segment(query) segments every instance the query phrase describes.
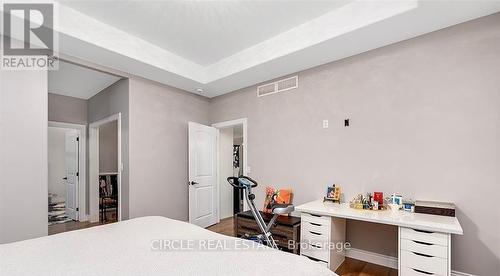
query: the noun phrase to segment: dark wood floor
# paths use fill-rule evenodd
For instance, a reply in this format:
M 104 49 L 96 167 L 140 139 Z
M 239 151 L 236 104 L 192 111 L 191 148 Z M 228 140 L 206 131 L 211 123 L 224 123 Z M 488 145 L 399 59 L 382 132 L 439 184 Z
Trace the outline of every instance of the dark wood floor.
M 374 264 L 346 257 L 345 261 L 342 264 L 335 272 L 341 276 L 397 276 L 398 274 L 397 270 L 395 269 Z
M 87 221 L 71 221 L 63 223 L 55 224 L 48 226 L 48 235 L 52 235 L 64 232 L 72 231 L 82 229 L 89 228 L 95 226 L 111 223 L 117 222 L 117 214 L 116 210 L 109 209 L 106 213 L 106 222 L 99 222 L 91 223 Z
M 230 236 L 236 236 L 236 234 L 234 230 L 234 219 L 233 217 L 229 217 L 221 220 L 220 223 L 214 225 L 207 228 L 208 230 L 225 235 Z
M 336 270 L 336 273 L 341 276 L 397 276 L 398 274 L 396 269 L 394 269 L 366 262 L 350 258 L 346 258 L 342 265 Z M 214 225 L 207 228 L 209 230 L 222 234 L 230 236 L 235 236 L 234 227 L 234 218 L 230 217 L 221 220 L 220 223 Z
M 89 228 L 95 226 L 106 224 L 108 223 L 104 223 L 100 222 L 91 223 L 87 221 L 86 222 L 74 221 L 70 221 L 68 222 L 51 225 L 48 226 L 48 235 L 52 235 L 64 232 L 72 231 L 82 229 Z M 108 222 L 111 223 L 113 222 Z

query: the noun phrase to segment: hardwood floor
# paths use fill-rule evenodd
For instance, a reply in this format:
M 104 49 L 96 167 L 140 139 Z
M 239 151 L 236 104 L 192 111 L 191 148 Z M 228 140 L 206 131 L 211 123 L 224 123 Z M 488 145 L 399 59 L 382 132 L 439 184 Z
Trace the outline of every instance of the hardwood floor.
M 342 264 L 336 271 L 337 274 L 341 276 L 397 276 L 398 274 L 396 269 L 394 269 L 366 262 L 346 257 L 345 261 Z
M 346 258 L 342 265 L 336 270 L 336 273 L 341 276 L 397 276 L 398 274 L 396 269 L 390 268 L 350 258 Z M 220 223 L 211 226 L 206 229 L 218 233 L 230 236 L 235 236 L 234 225 L 234 217 L 230 217 L 221 220 Z
M 234 237 L 236 234 L 234 230 L 234 217 L 230 217 L 221 220 L 220 223 L 211 226 L 207 228 L 208 230 L 225 235 Z
M 52 235 L 64 232 L 72 231 L 82 229 L 89 228 L 95 226 L 106 224 L 107 223 L 95 222 L 97 223 L 84 222 L 74 221 L 70 221 L 68 222 L 51 225 L 48 226 L 48 235 Z

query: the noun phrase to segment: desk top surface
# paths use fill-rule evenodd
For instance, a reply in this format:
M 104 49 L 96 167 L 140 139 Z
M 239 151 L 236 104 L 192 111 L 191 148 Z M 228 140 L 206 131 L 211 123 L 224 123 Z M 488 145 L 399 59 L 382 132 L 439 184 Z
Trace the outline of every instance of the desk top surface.
M 453 217 L 414 213 L 406 212 L 401 210 L 394 212 L 390 210 L 372 211 L 374 210 L 362 210 L 350 208 L 348 203 L 340 203 L 324 202 L 320 199 L 315 201 L 309 202 L 296 207 L 297 211 L 327 216 L 372 222 L 418 229 L 436 232 L 440 232 L 454 234 L 458 234 L 462 235 L 463 231 L 457 218 Z

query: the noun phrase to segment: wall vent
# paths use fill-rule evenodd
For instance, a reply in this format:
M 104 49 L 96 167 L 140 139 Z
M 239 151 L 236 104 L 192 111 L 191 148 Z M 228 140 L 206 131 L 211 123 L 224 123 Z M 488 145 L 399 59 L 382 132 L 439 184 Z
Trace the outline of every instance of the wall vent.
M 265 84 L 257 87 L 257 96 L 260 97 L 269 95 L 297 88 L 298 86 L 298 75 L 292 77 L 276 81 L 276 82 Z

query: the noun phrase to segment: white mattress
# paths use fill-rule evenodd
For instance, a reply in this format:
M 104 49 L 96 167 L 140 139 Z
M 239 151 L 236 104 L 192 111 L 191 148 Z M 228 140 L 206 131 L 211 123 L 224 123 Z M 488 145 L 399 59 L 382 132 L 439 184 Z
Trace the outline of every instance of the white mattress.
M 144 217 L 96 227 L 13 243 L 0 245 L 0 275 L 16 276 L 21 275 L 83 275 L 87 276 L 94 275 L 258 275 L 326 275 L 336 275 L 328 269 L 304 257 L 263 247 L 244 251 L 243 247 L 253 245 L 253 242 L 234 238 L 218 234 L 187 223 L 160 217 Z M 185 240 L 184 251 L 170 249 L 163 241 Z M 193 240 L 198 246 L 188 246 L 187 240 Z M 160 242 L 164 245 L 164 249 L 158 250 Z M 212 246 L 204 241 L 212 240 Z

